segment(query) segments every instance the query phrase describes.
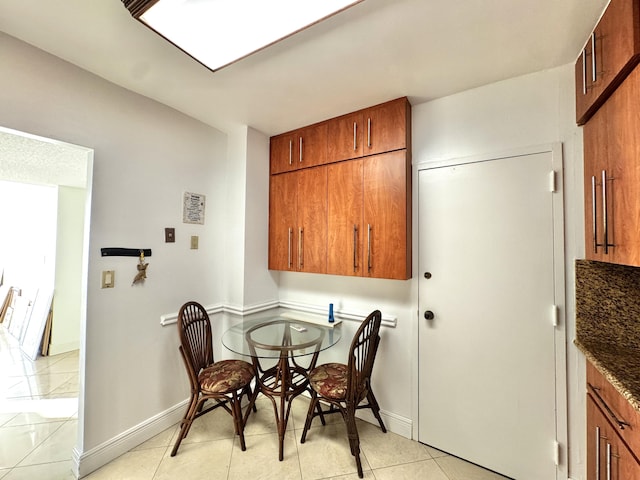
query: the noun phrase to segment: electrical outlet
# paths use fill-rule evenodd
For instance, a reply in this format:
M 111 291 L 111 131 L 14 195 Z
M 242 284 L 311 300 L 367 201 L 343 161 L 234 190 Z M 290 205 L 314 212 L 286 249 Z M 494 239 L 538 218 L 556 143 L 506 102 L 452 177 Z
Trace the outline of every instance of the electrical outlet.
M 191 249 L 198 249 L 199 237 L 197 236 L 191 236 L 191 238 L 190 245 Z
M 102 271 L 102 288 L 112 288 L 114 287 L 115 279 L 114 271 L 113 270 L 110 270 L 106 271 Z

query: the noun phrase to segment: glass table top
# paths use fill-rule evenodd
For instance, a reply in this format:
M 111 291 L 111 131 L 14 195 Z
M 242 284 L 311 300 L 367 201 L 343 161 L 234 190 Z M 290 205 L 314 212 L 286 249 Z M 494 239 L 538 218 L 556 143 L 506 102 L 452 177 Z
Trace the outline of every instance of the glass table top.
M 285 354 L 291 357 L 298 357 L 312 354 L 326 349 L 336 344 L 341 339 L 341 324 L 332 325 L 327 322 L 326 324 L 305 322 L 305 321 L 277 316 L 270 316 L 257 319 L 247 320 L 229 328 L 222 336 L 222 344 L 231 351 L 242 355 L 263 358 L 277 358 Z

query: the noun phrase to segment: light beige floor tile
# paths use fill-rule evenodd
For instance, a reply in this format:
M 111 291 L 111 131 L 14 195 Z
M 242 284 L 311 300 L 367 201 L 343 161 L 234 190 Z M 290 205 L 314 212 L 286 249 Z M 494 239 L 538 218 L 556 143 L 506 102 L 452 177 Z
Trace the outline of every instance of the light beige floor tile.
M 235 434 L 233 419 L 225 410 L 219 408 L 196 419 L 195 419 L 186 438 L 182 441 L 181 445 L 185 444 L 225 439 L 232 439 Z M 179 428 L 176 429 L 170 443 L 173 445 L 177 438 L 179 433 Z
M 282 479 L 297 480 L 301 478 L 300 465 L 298 458 L 295 439 L 292 432 L 287 432 L 284 441 L 284 456 L 283 461 L 279 461 L 278 435 L 274 433 L 258 435 L 253 435 L 247 438 L 247 451 L 240 450 L 239 440 L 235 439 L 232 453 L 228 479 L 233 480 L 255 479 L 268 480 L 278 480 Z
M 77 396 L 72 398 L 62 398 L 14 399 L 0 400 L 0 411 L 15 412 L 13 417 L 10 421 L 6 422 L 4 426 L 12 426 L 41 423 L 66 420 L 77 416 L 78 402 Z
M 43 424 L 7 427 L 0 428 L 0 468 L 11 468 L 15 466 L 34 450 L 34 449 L 61 427 L 64 422 L 52 422 Z
M 300 431 L 298 436 L 301 435 L 306 419 L 308 411 L 310 400 L 308 397 L 301 395 L 294 400 L 292 409 L 293 415 L 293 424 L 295 429 Z M 340 413 L 329 414 L 324 416 L 326 424 L 343 423 L 344 421 Z M 323 425 L 319 417 L 315 417 L 312 422 L 312 427 Z M 322 403 L 321 404 L 323 410 L 329 410 L 329 405 Z
M 70 393 L 77 396 L 79 392 L 79 383 L 77 375 L 76 375 L 69 380 L 58 387 L 52 390 L 48 395 L 54 397 L 58 397 L 62 394 L 68 394 Z
M 434 448 L 428 445 L 423 445 L 428 452 L 432 458 L 436 458 L 448 456 L 448 454 L 447 453 Z
M 35 465 L 23 467 L 17 467 L 13 469 L 4 477 L 0 477 L 4 480 L 75 480 L 75 477 L 72 471 L 72 462 L 68 459 L 67 461 L 50 463 L 39 465 Z
M 346 429 L 344 423 L 337 423 L 324 426 L 312 427 L 307 434 L 306 443 L 298 445 L 301 468 L 304 480 L 312 480 L 350 474 L 357 472 L 357 467 L 355 457 L 351 455 Z M 361 451 L 360 455 L 363 471 L 371 470 L 365 455 Z
M 371 468 L 376 469 L 404 463 L 430 459 L 431 457 L 424 447 L 419 443 L 396 434 L 389 432 L 383 433 L 379 426 L 358 420 L 357 424 L 360 441 L 360 447 L 366 456 Z
M 9 469 L 0 469 L 0 479 L 3 479 L 11 470 Z
M 83 480 L 152 480 L 160 462 L 167 448 L 157 448 L 133 452 L 128 452 L 117 458 L 111 462 L 83 478 Z M 184 476 L 179 478 L 189 478 L 188 476 Z
M 507 480 L 507 478 L 452 456 L 447 456 L 435 459 L 436 462 L 445 473 L 450 480 Z
M 229 439 L 187 444 L 182 444 L 176 456 L 170 457 L 171 448 L 167 448 L 158 468 L 153 480 L 171 480 L 178 479 L 203 480 L 226 479 L 233 446 L 233 442 Z
M 37 371 L 40 374 L 67 373 L 78 373 L 79 369 L 79 360 L 78 355 L 65 355 L 63 359 L 62 357 L 59 361 L 53 362 L 45 368 Z
M 155 436 L 143 443 L 132 449 L 131 451 L 145 450 L 146 449 L 164 447 L 173 446 L 172 440 L 175 440 L 175 436 L 178 429 L 178 425 L 174 425 Z
M 66 422 L 57 430 L 37 447 L 23 460 L 17 466 L 23 466 L 62 461 L 69 460 L 72 455 L 72 451 L 76 443 L 78 425 L 76 420 Z
M 65 383 L 72 379 L 76 375 L 68 373 L 59 373 L 57 374 L 47 374 L 27 376 L 22 378 L 19 383 L 8 389 L 6 394 L 6 398 L 26 397 L 30 397 L 48 394 Z
M 257 400 L 256 403 L 257 412 L 251 412 L 244 430 L 245 437 L 253 435 L 260 435 L 268 433 L 277 433 L 278 430 L 276 420 L 276 414 L 274 410 L 273 404 L 270 399 L 260 395 Z M 287 425 L 287 430 L 293 429 L 291 419 L 291 417 Z M 279 409 L 279 403 L 277 405 Z
M 448 478 L 435 461 L 434 459 L 427 460 L 393 466 L 380 469 L 374 469 L 374 472 L 376 480 L 412 480 L 416 479 L 427 480 L 449 480 Z
M 19 414 L 19 412 L 13 411 L 14 410 L 8 411 L 3 411 L 1 404 L 0 405 L 0 427 L 4 426 Z

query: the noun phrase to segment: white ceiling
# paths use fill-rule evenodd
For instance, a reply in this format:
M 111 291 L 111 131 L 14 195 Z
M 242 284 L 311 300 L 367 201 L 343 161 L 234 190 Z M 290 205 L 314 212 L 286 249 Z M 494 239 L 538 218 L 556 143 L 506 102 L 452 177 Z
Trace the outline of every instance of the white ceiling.
M 405 95 L 413 105 L 500 80 L 574 62 L 608 0 L 368 0 L 232 65 L 213 73 L 131 17 L 120 0 L 0 0 L 0 30 L 81 67 L 123 87 L 159 101 L 215 127 L 226 130 L 237 125 L 248 125 L 271 135 Z

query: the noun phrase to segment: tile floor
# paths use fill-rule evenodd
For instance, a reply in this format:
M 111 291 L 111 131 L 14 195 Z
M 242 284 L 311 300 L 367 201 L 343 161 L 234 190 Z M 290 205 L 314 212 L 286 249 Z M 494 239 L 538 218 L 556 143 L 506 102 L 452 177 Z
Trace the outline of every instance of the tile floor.
M 328 416 L 325 428 L 315 419 L 304 445 L 299 442 L 308 403 L 306 399 L 300 397 L 294 401 L 285 441 L 285 457 L 283 462 L 278 461 L 277 435 L 272 407 L 268 399 L 260 397 L 258 403 L 258 412 L 250 417 L 245 433 L 247 450 L 243 452 L 233 434 L 231 418 L 225 411 L 218 410 L 198 419 L 174 458 L 168 456 L 178 431 L 177 424 L 85 477 L 91 480 L 242 479 L 314 480 L 319 479 L 357 480 L 355 461 L 349 451 L 344 425 L 339 415 Z M 71 472 L 71 453 L 77 434 L 77 388 L 78 352 L 37 359 L 34 363 L 22 355 L 11 336 L 0 326 L 0 448 L 0 480 L 73 480 Z M 415 479 L 434 480 L 505 480 L 503 477 L 393 433 L 383 434 L 378 427 L 359 420 L 364 479 L 389 480 Z

